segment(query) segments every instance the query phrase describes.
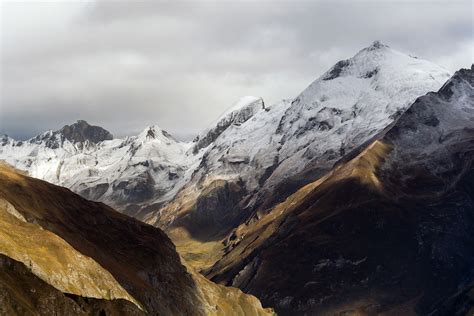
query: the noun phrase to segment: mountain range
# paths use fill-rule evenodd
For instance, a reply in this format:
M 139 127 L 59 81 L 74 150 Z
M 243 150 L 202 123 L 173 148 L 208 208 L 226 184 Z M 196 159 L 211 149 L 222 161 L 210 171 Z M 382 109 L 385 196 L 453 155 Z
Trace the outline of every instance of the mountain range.
M 85 208 L 75 209 L 83 203 L 98 205 L 127 223 L 125 228 L 145 222 L 164 230 L 174 243 L 187 267 L 173 274 L 212 287 L 197 271 L 240 297 L 254 313 L 265 312 L 254 298 L 223 286 L 237 287 L 261 300 L 264 306 L 273 307 L 280 314 L 349 315 L 353 314 L 424 315 L 461 315 L 471 309 L 474 287 L 474 249 L 469 232 L 474 228 L 474 176 L 472 168 L 474 149 L 474 69 L 463 69 L 453 74 L 430 62 L 402 53 L 377 41 L 350 58 L 337 63 L 294 98 L 269 105 L 260 97 L 243 97 L 192 141 L 182 143 L 157 126 L 148 126 L 137 136 L 115 138 L 106 130 L 81 120 L 56 131 L 49 131 L 25 141 L 19 141 L 6 136 L 0 137 L 0 159 L 29 175 L 69 189 L 82 196 L 66 198 L 96 201 L 72 204 L 70 212 L 80 217 Z M 140 307 L 150 300 L 145 291 L 128 284 L 134 281 L 123 278 L 113 295 L 129 309 Z M 90 222 L 69 231 L 64 227 L 79 224 L 72 220 L 62 224 L 70 239 L 78 239 L 95 219 L 93 214 L 85 216 Z M 160 230 L 147 225 L 137 231 L 160 235 L 160 243 L 173 245 Z M 43 225 L 81 251 L 71 240 L 55 230 L 56 216 Z M 145 309 L 176 313 L 150 301 Z M 122 242 L 111 234 L 103 237 L 112 242 L 103 248 Z M 108 265 L 105 270 L 120 280 L 121 274 Z M 117 255 L 106 254 L 99 260 L 88 252 L 99 264 Z M 134 245 L 134 231 L 122 246 Z M 173 248 L 164 257 L 178 258 Z M 198 295 L 196 304 L 211 304 Z M 110 210 L 106 204 L 126 215 L 121 215 Z M 18 210 L 15 200 L 7 202 Z M 11 255 L 7 260 L 21 261 Z M 93 306 L 102 306 L 98 300 Z

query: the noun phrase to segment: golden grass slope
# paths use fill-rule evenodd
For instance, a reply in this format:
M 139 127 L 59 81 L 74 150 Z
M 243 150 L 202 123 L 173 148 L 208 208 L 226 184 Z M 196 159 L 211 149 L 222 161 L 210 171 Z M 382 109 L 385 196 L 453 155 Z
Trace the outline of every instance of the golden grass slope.
M 26 222 L 17 216 L 21 216 L 8 201 L 0 198 L 0 253 L 23 263 L 36 275 L 62 292 L 87 297 L 107 299 L 126 299 L 140 306 L 137 301 L 117 282 L 111 274 L 92 259 L 78 252 L 69 244 L 61 238 L 35 224 Z

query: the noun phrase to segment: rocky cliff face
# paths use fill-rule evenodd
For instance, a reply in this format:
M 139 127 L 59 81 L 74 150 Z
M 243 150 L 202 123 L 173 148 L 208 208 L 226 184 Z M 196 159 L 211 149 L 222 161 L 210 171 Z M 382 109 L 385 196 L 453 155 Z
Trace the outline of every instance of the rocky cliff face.
M 101 142 L 105 140 L 110 140 L 114 137 L 106 130 L 98 126 L 93 126 L 89 125 L 86 121 L 82 120 L 78 120 L 77 122 L 71 125 L 67 125 L 62 128 L 59 132 L 64 136 L 64 138 L 74 143 L 88 141 L 93 143 L 97 143 Z
M 116 212 L 103 204 L 87 201 L 68 190 L 42 181 L 26 177 L 3 165 L 0 168 L 0 263 L 0 288 L 6 290 L 0 292 L 1 312 L 20 315 L 32 310 L 42 315 L 61 314 L 79 315 L 96 313 L 100 315 L 108 314 L 197 315 L 219 314 L 262 315 L 272 312 L 263 309 L 257 299 L 238 290 L 214 284 L 182 265 L 173 245 L 162 231 Z
M 340 162 L 332 171 L 317 181 L 303 187 L 269 212 L 254 217 L 231 233 L 226 241 L 225 256 L 206 272 L 215 281 L 233 285 L 258 296 L 264 303 L 273 304 L 282 315 L 300 313 L 336 314 L 341 313 L 446 315 L 446 311 L 468 311 L 472 306 L 461 297 L 468 298 L 469 288 L 474 280 L 474 252 L 471 246 L 471 232 L 474 227 L 474 87 L 474 69 L 461 69 L 436 93 L 430 93 L 416 100 L 394 125 L 373 140 L 371 144 L 358 149 Z

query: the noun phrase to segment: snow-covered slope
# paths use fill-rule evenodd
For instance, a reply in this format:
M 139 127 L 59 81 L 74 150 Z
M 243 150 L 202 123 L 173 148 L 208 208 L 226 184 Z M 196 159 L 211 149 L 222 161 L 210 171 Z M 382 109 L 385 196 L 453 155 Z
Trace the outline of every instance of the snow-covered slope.
M 179 185 L 184 184 L 185 178 L 184 173 L 191 161 L 185 154 L 189 145 L 175 140 L 166 132 L 155 126 L 149 126 L 138 135 L 121 139 L 102 140 L 96 143 L 86 139 L 82 141 L 71 141 L 63 137 L 62 129 L 55 132 L 50 131 L 26 141 L 16 141 L 6 136 L 0 139 L 0 158 L 19 169 L 27 171 L 29 175 L 69 188 L 90 199 L 102 201 L 133 213 L 140 203 L 151 200 L 155 202 L 172 197 L 174 188 L 178 189 Z M 52 140 L 62 139 L 57 145 L 51 146 Z M 85 121 L 78 121 L 73 127 Z
M 436 91 L 449 77 L 449 72 L 429 62 L 398 52 L 377 41 L 369 47 L 363 49 L 350 59 L 339 62 L 320 78 L 315 81 L 296 98 L 282 119 L 277 132 L 281 135 L 280 163 L 268 183 L 273 185 L 281 181 L 281 178 L 300 172 L 308 163 L 316 160 L 319 167 L 325 170 L 343 155 L 362 144 L 388 125 L 396 118 L 419 96 L 431 91 Z
M 244 97 L 190 143 L 178 142 L 157 127 L 148 127 L 138 136 L 109 140 L 108 133 L 99 133 L 102 137 L 101 141 L 90 141 L 77 136 L 68 138 L 57 132 L 47 132 L 47 137 L 60 137 L 59 146 L 50 146 L 41 136 L 25 142 L 18 142 L 6 137 L 0 140 L 0 158 L 36 177 L 67 187 L 89 198 L 102 201 L 135 215 L 150 222 L 166 226 L 180 217 L 180 213 L 199 213 L 200 204 L 218 218 L 225 212 L 227 224 L 235 219 L 242 220 L 241 211 L 269 205 L 306 182 L 314 180 L 327 170 L 346 153 L 366 142 L 392 122 L 419 96 L 438 89 L 450 76 L 446 70 L 429 62 L 398 52 L 379 42 L 375 42 L 349 59 L 339 62 L 294 99 L 267 106 L 261 98 Z M 224 195 L 215 195 L 216 201 L 198 202 L 206 188 L 216 183 L 237 183 L 233 190 L 221 185 L 217 190 L 227 190 Z M 233 201 L 239 201 L 232 211 L 222 205 L 222 200 Z
M 225 221 L 242 220 L 242 209 L 253 211 L 259 208 L 267 208 L 304 184 L 317 178 L 331 168 L 342 156 L 365 143 L 395 120 L 419 95 L 438 90 L 450 75 L 446 70 L 427 61 L 403 54 L 377 41 L 363 49 L 350 59 L 339 62 L 291 101 L 283 101 L 272 106 L 263 106 L 252 112 L 252 116 L 240 124 L 225 124 L 218 122 L 215 126 L 227 126 L 203 149 L 198 142 L 194 144 L 194 151 L 199 150 L 204 153 L 200 166 L 172 204 L 147 218 L 148 222 L 168 225 L 182 214 L 189 218 L 194 213 L 208 214 L 208 210 L 200 210 L 199 205 L 203 204 L 209 209 L 209 202 L 203 202 L 206 198 L 202 196 L 203 189 L 220 180 L 237 183 L 240 203 L 231 211 L 225 201 L 233 192 L 222 186 L 224 199 L 213 193 L 211 208 L 221 209 L 220 215 L 232 218 Z M 196 217 L 184 222 L 200 222 Z M 219 217 L 217 210 L 212 216 Z M 242 110 L 247 108 L 241 104 Z

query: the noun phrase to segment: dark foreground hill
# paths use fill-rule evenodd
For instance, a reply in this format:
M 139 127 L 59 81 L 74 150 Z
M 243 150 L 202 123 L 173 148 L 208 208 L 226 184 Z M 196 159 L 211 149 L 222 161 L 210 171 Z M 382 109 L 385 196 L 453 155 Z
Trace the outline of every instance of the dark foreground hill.
M 64 188 L 55 186 L 43 181 L 27 177 L 4 165 L 0 165 L 0 315 L 7 315 L 243 315 L 263 315 L 272 312 L 263 309 L 257 299 L 238 290 L 214 284 L 183 266 L 173 244 L 161 230 L 121 214 L 103 204 L 86 200 Z

